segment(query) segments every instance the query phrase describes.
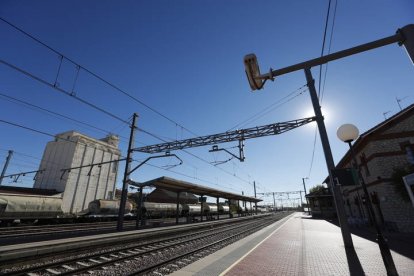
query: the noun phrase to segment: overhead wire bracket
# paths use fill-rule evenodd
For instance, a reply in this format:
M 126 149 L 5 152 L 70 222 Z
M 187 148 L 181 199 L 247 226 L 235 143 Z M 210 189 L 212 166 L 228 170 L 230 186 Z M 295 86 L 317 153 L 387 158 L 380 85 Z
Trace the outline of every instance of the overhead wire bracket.
M 174 157 L 180 161 L 179 164 L 173 165 L 173 167 L 181 165 L 184 162 L 175 154 L 171 154 L 168 150 L 165 154 L 156 156 L 151 156 L 147 158 L 142 162 L 139 164 L 133 169 L 129 171 L 129 175 L 147 162 L 152 159 L 158 158 L 169 157 Z
M 21 176 L 26 176 L 26 174 L 36 173 L 35 174 L 35 178 L 37 174 L 37 173 L 41 173 L 46 170 L 45 169 L 41 169 L 41 170 L 32 171 L 24 172 L 13 174 L 7 175 L 2 177 L 2 179 L 10 177 L 8 178 L 14 178 L 13 181 L 13 182 L 17 182 L 17 181 L 20 177 Z
M 245 160 L 244 151 L 244 141 L 243 139 L 239 140 L 239 145 L 237 146 L 239 149 L 239 156 L 238 156 L 224 148 L 219 148 L 218 145 L 213 145 L 211 150 L 208 151 L 211 152 L 224 151 L 232 156 L 233 157 L 229 159 L 224 161 L 220 161 L 212 162 L 216 165 L 222 164 L 228 162 L 234 158 L 238 159 L 241 163 L 242 162 Z

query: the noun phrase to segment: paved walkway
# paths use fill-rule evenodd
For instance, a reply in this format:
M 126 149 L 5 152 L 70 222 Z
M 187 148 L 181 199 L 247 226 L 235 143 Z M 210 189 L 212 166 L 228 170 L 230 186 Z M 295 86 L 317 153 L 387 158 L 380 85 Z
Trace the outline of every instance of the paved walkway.
M 264 229 L 259 233 L 250 236 L 203 259 L 176 272 L 175 275 L 224 275 L 228 276 L 253 275 L 359 275 L 387 275 L 385 270 L 377 243 L 352 234 L 355 250 L 345 250 L 340 230 L 336 225 L 324 220 L 311 219 L 301 213 L 296 213 L 287 219 Z M 414 244 L 402 241 L 392 241 L 392 253 L 399 275 L 414 275 Z

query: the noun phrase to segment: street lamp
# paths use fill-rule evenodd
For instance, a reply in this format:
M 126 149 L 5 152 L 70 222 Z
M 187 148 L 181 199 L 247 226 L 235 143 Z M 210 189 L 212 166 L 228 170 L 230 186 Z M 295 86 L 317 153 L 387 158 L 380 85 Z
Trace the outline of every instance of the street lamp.
M 321 65 L 331 61 L 347 57 L 359 53 L 388 45 L 393 43 L 397 43 L 404 46 L 412 62 L 414 63 L 414 23 L 397 30 L 397 34 L 374 41 L 324 56 L 275 70 L 270 69 L 269 73 L 261 74 L 258 63 L 257 58 L 254 54 L 249 54 L 244 57 L 244 64 L 246 73 L 250 86 L 253 91 L 262 89 L 267 80 L 274 80 L 276 77 L 299 70 L 304 70 L 318 127 L 329 175 L 329 181 L 328 188 L 331 190 L 335 204 L 339 223 L 345 247 L 353 249 L 353 244 L 352 239 L 346 219 L 345 209 L 339 187 L 333 183 L 333 178 L 332 171 L 335 167 L 334 161 L 330 147 L 329 142 L 319 101 L 311 72 L 312 67 Z
M 369 195 L 365 182 L 361 175 L 358 173 L 359 177 L 359 181 L 362 187 L 365 196 L 368 209 L 369 213 L 371 217 L 377 233 L 377 240 L 380 250 L 385 267 L 388 275 L 398 275 L 390 250 L 382 234 L 382 232 L 377 222 L 375 215 Z M 337 133 L 338 138 L 349 145 L 354 165 L 357 170 L 359 172 L 355 152 L 351 142 L 355 141 L 359 135 L 359 131 L 357 127 L 351 124 L 344 124 L 338 128 Z
M 310 207 L 308 199 L 306 196 L 307 191 L 306 193 L 305 179 L 310 179 L 307 177 L 303 178 L 302 179 L 304 189 L 305 197 L 307 205 L 308 215 L 310 215 Z

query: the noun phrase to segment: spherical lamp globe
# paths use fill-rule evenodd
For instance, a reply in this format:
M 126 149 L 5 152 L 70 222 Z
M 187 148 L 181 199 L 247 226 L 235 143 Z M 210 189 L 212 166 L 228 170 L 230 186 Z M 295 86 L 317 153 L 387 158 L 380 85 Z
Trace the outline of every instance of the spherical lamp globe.
M 359 135 L 359 131 L 357 127 L 355 125 L 351 124 L 344 124 L 338 128 L 337 131 L 337 137 L 344 142 L 351 142 L 357 139 Z

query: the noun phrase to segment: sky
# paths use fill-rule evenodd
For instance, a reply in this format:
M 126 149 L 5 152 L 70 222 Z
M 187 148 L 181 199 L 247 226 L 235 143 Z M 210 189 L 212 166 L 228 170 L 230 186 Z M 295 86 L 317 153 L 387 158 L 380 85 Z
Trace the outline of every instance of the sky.
M 139 115 L 137 126 L 153 135 L 138 131 L 134 142 L 137 147 L 287 121 L 314 116 L 303 70 L 277 77 L 274 82 L 267 82 L 263 90 L 252 93 L 244 73 L 243 56 L 255 52 L 262 72 L 281 68 L 321 56 L 329 0 L 303 1 L 232 0 L 222 1 L 159 0 L 145 1 L 4 1 L 0 3 L 0 17 L 41 41 L 44 46 L 0 20 L 0 167 L 4 164 L 9 149 L 15 151 L 5 175 L 37 170 L 46 144 L 54 138 L 43 133 L 55 135 L 72 129 L 96 138 L 104 138 L 108 132 L 119 135 L 122 154 L 126 157 L 129 131 L 127 123 L 135 112 Z M 218 166 L 212 163 L 231 158 L 226 152 L 211 153 L 208 146 L 173 152 L 184 161 L 182 165 L 171 168 L 164 167 L 178 163 L 172 158 L 153 159 L 130 176 L 134 181 L 141 182 L 165 176 L 235 193 L 253 196 L 255 181 L 258 195 L 265 202 L 274 202 L 266 193 L 303 190 L 302 178 L 306 178 L 307 188 L 320 184 L 328 174 L 319 136 L 315 139 L 316 123 L 312 123 L 279 135 L 245 140 L 245 161 L 232 160 Z M 338 162 L 348 149 L 336 136 L 336 129 L 344 123 L 353 123 L 363 133 L 414 102 L 414 68 L 403 47 L 394 44 L 331 62 L 322 68 L 322 81 L 319 85 L 320 67 L 311 68 L 320 99 L 334 161 Z M 332 53 L 395 34 L 398 28 L 414 23 L 414 2 L 409 0 L 332 1 L 330 11 L 324 53 Z M 33 175 L 26 175 L 15 182 L 6 178 L 2 185 L 33 186 Z M 42 79 L 103 110 L 99 111 L 37 80 Z M 151 155 L 135 153 L 133 166 Z M 237 153 L 234 143 L 219 144 L 219 147 Z M 10 64 L 33 75 L 36 79 L 4 64 Z M 120 188 L 124 162 L 120 167 L 117 184 Z M 14 126 L 10 122 L 33 129 L 38 132 Z M 59 69 L 61 57 L 45 45 L 64 55 Z M 299 196 L 291 195 L 289 200 L 293 201 Z

